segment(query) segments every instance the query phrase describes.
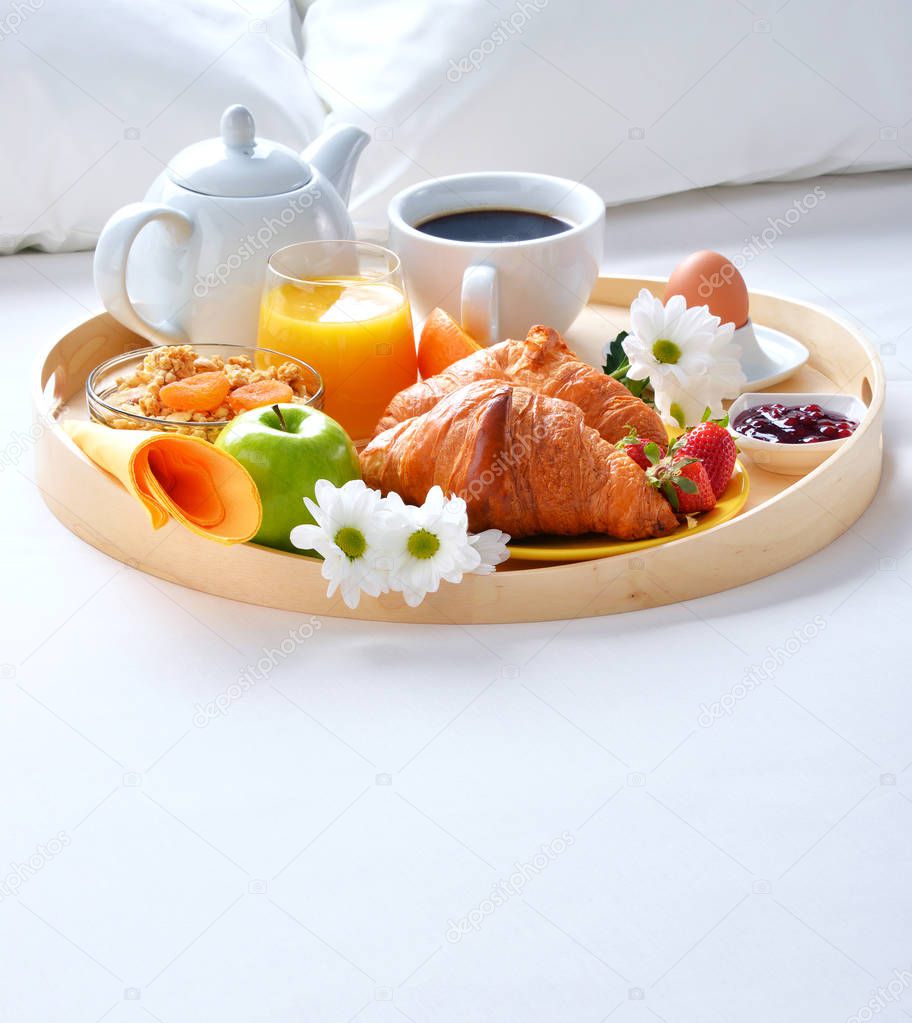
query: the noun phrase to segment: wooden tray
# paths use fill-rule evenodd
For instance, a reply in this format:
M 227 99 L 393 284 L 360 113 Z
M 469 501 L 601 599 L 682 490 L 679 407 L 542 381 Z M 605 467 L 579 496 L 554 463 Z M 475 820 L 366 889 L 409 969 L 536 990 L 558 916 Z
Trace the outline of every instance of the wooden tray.
M 843 392 L 861 397 L 869 412 L 853 436 L 814 472 L 800 479 L 766 473 L 745 459 L 751 478 L 751 494 L 742 514 L 718 527 L 634 554 L 566 565 L 509 562 L 491 576 L 472 576 L 456 587 L 445 583 L 417 609 L 409 609 L 398 594 L 363 599 L 358 611 L 350 611 L 339 599 L 327 600 L 319 562 L 249 544 L 227 548 L 199 537 L 173 523 L 154 533 L 143 511 L 119 485 L 99 472 L 58 427 L 60 418 L 85 415 L 83 391 L 87 375 L 101 360 L 147 344 L 105 313 L 84 322 L 51 347 L 40 359 L 34 390 L 37 479 L 49 508 L 67 528 L 106 554 L 156 576 L 208 593 L 281 609 L 359 619 L 419 623 L 493 623 L 548 620 L 611 614 L 696 598 L 772 574 L 824 548 L 859 517 L 875 495 L 881 472 L 884 375 L 877 356 L 858 332 L 818 307 L 763 293 L 751 293 L 752 319 L 794 335 L 811 349 L 810 363 L 778 390 Z M 603 343 L 627 325 L 627 308 L 642 286 L 661 294 L 664 281 L 658 278 L 604 277 L 597 282 L 589 305 L 568 333 L 569 343 L 587 360 L 597 365 Z

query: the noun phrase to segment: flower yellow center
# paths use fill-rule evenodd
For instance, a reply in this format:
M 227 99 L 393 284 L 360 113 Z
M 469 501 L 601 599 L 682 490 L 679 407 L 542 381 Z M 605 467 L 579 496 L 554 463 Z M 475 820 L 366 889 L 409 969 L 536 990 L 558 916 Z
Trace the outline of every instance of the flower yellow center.
M 364 555 L 367 547 L 366 539 L 361 531 L 348 525 L 338 530 L 334 537 L 334 542 L 351 561 L 356 560 Z
M 426 560 L 433 557 L 440 548 L 440 542 L 437 536 L 425 529 L 420 529 L 410 535 L 407 542 L 407 549 L 410 555 L 418 559 Z
M 652 352 L 658 363 L 665 364 L 676 364 L 679 360 L 681 356 L 681 351 L 678 345 L 674 342 L 668 339 L 660 338 L 653 345 Z

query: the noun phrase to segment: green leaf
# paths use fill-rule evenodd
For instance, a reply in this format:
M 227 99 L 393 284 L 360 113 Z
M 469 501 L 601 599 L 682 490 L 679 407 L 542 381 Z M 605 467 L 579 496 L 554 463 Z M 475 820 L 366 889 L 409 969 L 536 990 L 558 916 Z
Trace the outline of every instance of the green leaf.
M 680 507 L 677 493 L 673 485 L 669 481 L 662 484 L 661 490 L 671 506 L 674 512 L 678 512 Z
M 611 343 L 606 354 L 603 370 L 605 374 L 615 379 L 629 390 L 634 397 L 641 398 L 644 402 L 649 403 L 653 397 L 648 377 L 642 380 L 631 380 L 627 375 L 630 368 L 629 361 L 623 349 L 623 341 L 628 335 L 628 331 L 621 331 Z
M 685 476 L 681 476 L 676 482 L 681 491 L 688 494 L 696 494 L 698 491 L 698 486 L 694 481 Z
M 723 428 L 727 428 L 729 424 L 729 417 L 727 413 L 723 413 L 720 417 L 713 419 L 711 415 L 711 410 L 707 407 L 705 410 L 701 421 L 704 422 L 710 421 Z
M 630 380 L 629 378 L 626 378 L 622 381 L 624 384 L 634 397 L 642 397 L 644 391 L 649 385 L 649 377 L 639 381 Z
M 661 450 L 655 442 L 650 442 L 644 446 L 643 451 L 650 463 L 654 465 L 659 462 L 662 456 L 661 454 Z
M 626 354 L 623 349 L 623 342 L 629 333 L 625 331 L 621 331 L 612 342 L 606 355 L 606 360 L 603 368 L 605 373 L 612 376 L 627 360 Z

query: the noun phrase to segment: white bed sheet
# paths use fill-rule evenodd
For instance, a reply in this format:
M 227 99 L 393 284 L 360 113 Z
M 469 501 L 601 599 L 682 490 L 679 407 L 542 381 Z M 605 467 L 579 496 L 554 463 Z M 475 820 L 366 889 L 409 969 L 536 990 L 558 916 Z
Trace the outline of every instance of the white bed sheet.
M 62 528 L 40 501 L 28 452 L 15 454 L 28 425 L 27 379 L 40 346 L 97 309 L 88 255 L 21 255 L 0 260 L 5 367 L 1 382 L 4 610 L 0 673 L 0 1020 L 128 1021 L 153 1019 L 428 1021 L 664 1020 L 668 1023 L 783 1023 L 854 1019 L 879 997 L 878 1019 L 894 1023 L 912 1013 L 910 961 L 912 794 L 908 640 L 912 593 L 912 298 L 912 172 L 818 181 L 827 199 L 749 261 L 748 284 L 818 302 L 862 326 L 881 351 L 889 378 L 884 479 L 872 508 L 827 550 L 768 580 L 686 604 L 618 617 L 515 626 L 418 628 L 323 620 L 316 634 L 203 727 L 203 709 L 302 621 L 298 616 L 232 603 L 151 579 L 97 553 Z M 712 190 L 610 211 L 605 269 L 664 274 L 684 251 L 706 246 L 733 253 L 806 192 L 813 182 Z M 708 727 L 704 711 L 818 617 L 817 633 Z

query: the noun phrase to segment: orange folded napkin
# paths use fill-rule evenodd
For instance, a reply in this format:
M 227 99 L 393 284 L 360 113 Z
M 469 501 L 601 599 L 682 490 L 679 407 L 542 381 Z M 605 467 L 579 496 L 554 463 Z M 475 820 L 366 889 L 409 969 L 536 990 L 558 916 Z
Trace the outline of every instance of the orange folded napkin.
M 94 422 L 69 420 L 62 423 L 68 435 L 95 464 L 116 478 L 147 510 L 154 530 L 163 527 L 171 516 L 196 533 L 226 544 L 245 542 L 259 532 L 262 516 L 262 505 L 255 483 L 245 468 L 232 456 L 200 438 L 161 431 L 118 430 Z

